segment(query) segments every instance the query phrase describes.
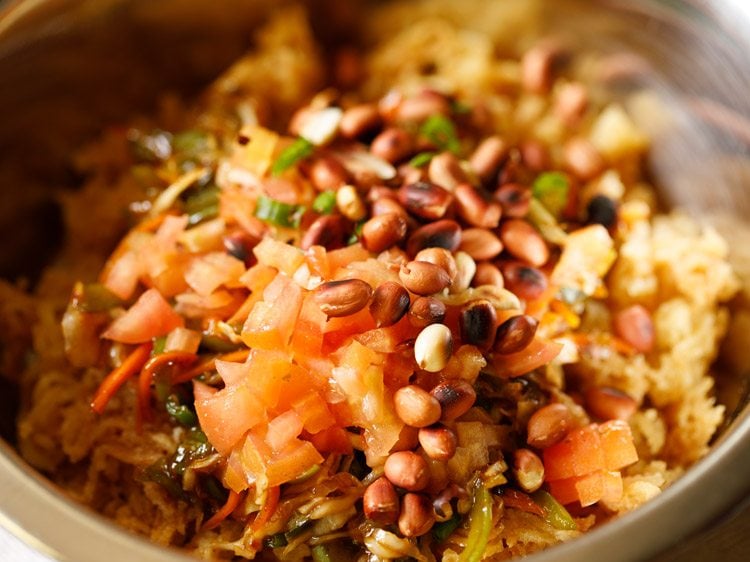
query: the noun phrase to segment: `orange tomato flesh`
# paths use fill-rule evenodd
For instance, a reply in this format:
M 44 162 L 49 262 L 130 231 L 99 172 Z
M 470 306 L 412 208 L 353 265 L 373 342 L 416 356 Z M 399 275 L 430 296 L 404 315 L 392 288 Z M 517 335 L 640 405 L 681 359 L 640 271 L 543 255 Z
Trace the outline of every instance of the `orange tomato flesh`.
M 148 342 L 154 338 L 166 335 L 175 328 L 184 326 L 184 319 L 174 311 L 158 290 L 150 289 L 143 293 L 124 315 L 119 317 L 103 332 L 102 337 L 123 343 L 135 344 Z

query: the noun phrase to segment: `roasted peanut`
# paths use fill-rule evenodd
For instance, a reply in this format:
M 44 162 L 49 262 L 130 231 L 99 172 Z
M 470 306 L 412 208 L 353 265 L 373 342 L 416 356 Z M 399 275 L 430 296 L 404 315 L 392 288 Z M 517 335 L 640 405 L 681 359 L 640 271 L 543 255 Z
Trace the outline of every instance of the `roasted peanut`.
M 425 225 L 415 230 L 409 237 L 406 247 L 407 252 L 410 255 L 415 256 L 424 249 L 429 248 L 443 248 L 452 253 L 458 250 L 461 243 L 462 235 L 462 230 L 459 224 L 455 221 L 447 219 L 443 219 Z
M 428 262 L 412 261 L 400 268 L 399 274 L 399 278 L 406 288 L 413 293 L 420 295 L 430 295 L 441 291 L 450 285 L 451 280 L 447 272 L 439 266 Z
M 539 43 L 527 51 L 522 58 L 521 64 L 522 84 L 525 90 L 537 94 L 544 94 L 548 92 L 552 86 L 554 65 L 562 56 L 564 52 L 561 46 L 557 43 L 550 41 L 544 41 Z
M 530 170 L 534 172 L 541 172 L 551 167 L 551 159 L 548 148 L 542 142 L 532 139 L 530 139 L 523 142 L 520 147 L 521 157 L 522 163 Z
M 474 389 L 468 382 L 461 380 L 452 380 L 440 384 L 433 388 L 430 393 L 440 402 L 442 409 L 441 421 L 451 421 L 456 419 L 468 411 L 473 405 L 476 399 L 476 393 Z
M 414 142 L 411 136 L 403 129 L 391 127 L 386 129 L 373 139 L 369 149 L 371 153 L 391 163 L 395 163 L 404 159 L 412 153 L 414 149 Z
M 534 337 L 538 326 L 538 320 L 532 316 L 526 315 L 518 315 L 508 319 L 499 326 L 497 330 L 495 343 L 493 348 L 496 353 L 505 354 L 515 353 L 524 349 L 530 344 Z
M 439 114 L 446 115 L 450 114 L 450 105 L 447 99 L 442 95 L 436 92 L 426 90 L 413 97 L 402 99 L 396 108 L 395 116 L 398 121 L 411 122 L 420 122 L 425 120 L 431 116 Z
M 441 323 L 445 317 L 446 309 L 445 304 L 441 301 L 433 297 L 418 297 L 413 301 L 409 310 L 409 321 L 416 327 L 425 327 L 431 324 Z
M 454 456 L 457 445 L 457 438 L 455 433 L 450 429 L 441 425 L 436 426 L 420 428 L 418 435 L 419 443 L 427 456 L 433 459 L 444 462 L 449 460 Z
M 469 164 L 471 169 L 482 182 L 486 184 L 494 178 L 508 153 L 508 145 L 500 136 L 491 136 L 486 138 L 480 143 L 472 154 L 469 159 Z
M 375 253 L 379 253 L 396 244 L 405 238 L 407 231 L 407 224 L 406 220 L 403 216 L 396 213 L 388 213 L 375 216 L 371 218 L 363 225 L 361 233 L 362 242 L 365 248 L 370 251 Z
M 370 304 L 370 314 L 376 322 L 376 327 L 385 327 L 393 325 L 397 322 L 407 313 L 410 303 L 410 298 L 406 289 L 397 282 L 387 281 L 377 287 L 373 294 Z
M 636 304 L 617 312 L 613 318 L 613 327 L 616 334 L 638 351 L 642 353 L 648 353 L 653 349 L 655 341 L 655 332 L 653 322 L 649 311 L 642 306 Z
M 476 263 L 470 255 L 463 251 L 459 251 L 455 253 L 454 258 L 456 262 L 457 272 L 456 278 L 450 288 L 450 293 L 459 293 L 465 290 L 470 286 L 476 272 Z
M 417 337 L 414 344 L 414 355 L 418 366 L 425 371 L 434 372 L 440 371 L 444 368 L 451 356 L 453 347 L 452 335 L 449 328 L 443 324 L 430 324 L 421 331 Z
M 496 286 L 502 288 L 504 287 L 504 283 L 502 274 L 496 266 L 488 262 L 483 262 L 476 264 L 476 272 L 472 281 L 472 286 L 476 287 L 486 285 Z
M 247 267 L 251 265 L 256 261 L 252 249 L 260 242 L 259 238 L 250 234 L 243 230 L 238 229 L 226 235 L 222 239 L 222 243 L 227 253 L 236 258 L 244 262 Z
M 415 256 L 415 261 L 421 261 L 434 264 L 445 270 L 451 280 L 455 279 L 457 272 L 457 267 L 454 258 L 450 251 L 440 247 L 430 247 L 419 251 Z
M 528 214 L 531 198 L 531 190 L 527 187 L 514 183 L 507 183 L 499 188 L 495 193 L 494 197 L 501 205 L 503 215 L 509 218 L 523 218 Z
M 625 393 L 615 388 L 609 387 L 591 387 L 586 390 L 584 397 L 587 410 L 596 417 L 602 420 L 609 420 L 616 419 L 627 420 L 638 410 L 638 403 L 631 397 Z
M 529 449 L 517 449 L 514 453 L 513 472 L 517 482 L 523 491 L 530 493 L 534 492 L 540 488 L 544 481 L 544 465 L 538 455 Z
M 350 175 L 344 166 L 336 159 L 330 156 L 323 156 L 315 159 L 311 162 L 307 171 L 310 181 L 316 189 L 320 191 L 335 190 L 344 185 L 350 180 Z
M 339 127 L 341 135 L 347 138 L 352 139 L 360 137 L 377 129 L 381 123 L 381 118 L 377 106 L 373 104 L 361 104 L 352 107 L 344 111 Z
M 338 317 L 351 315 L 367 306 L 373 293 L 371 286 L 360 279 L 346 279 L 323 283 L 315 290 L 314 299 L 323 312 L 330 317 Z
M 544 406 L 533 413 L 529 419 L 527 426 L 527 442 L 530 446 L 541 449 L 547 448 L 563 439 L 574 426 L 574 420 L 570 411 L 565 405 L 558 403 L 553 403 Z
M 411 184 L 404 185 L 399 191 L 399 200 L 406 210 L 416 216 L 430 220 L 436 220 L 442 218 L 445 214 L 453 199 L 453 197 L 449 191 L 433 183 L 421 181 Z
M 452 152 L 443 152 L 431 158 L 428 169 L 428 177 L 431 182 L 442 187 L 450 192 L 454 191 L 457 185 L 468 181 L 468 177 L 462 168 L 458 159 Z
M 459 324 L 462 341 L 467 344 L 474 345 L 482 350 L 487 349 L 493 344 L 498 327 L 497 315 L 495 308 L 489 300 L 483 299 L 476 299 L 463 305 L 460 311 L 459 320 Z
M 412 451 L 399 451 L 389 455 L 384 464 L 384 473 L 387 479 L 393 484 L 408 491 L 420 491 L 427 487 L 430 477 L 427 463 L 423 457 Z
M 500 254 L 503 249 L 503 244 L 499 238 L 490 230 L 483 228 L 469 228 L 462 231 L 462 240 L 459 249 L 467 253 L 476 261 L 488 260 L 493 258 Z
M 548 281 L 546 276 L 541 270 L 524 264 L 519 262 L 507 262 L 501 266 L 505 287 L 516 295 L 521 299 L 528 301 L 538 298 L 548 289 Z
M 367 487 L 363 496 L 363 510 L 366 517 L 371 520 L 383 525 L 395 524 L 400 512 L 399 498 L 393 485 L 386 477 L 380 477 Z
M 554 111 L 558 118 L 569 126 L 572 126 L 579 122 L 586 110 L 589 102 L 589 96 L 587 88 L 582 84 L 578 82 L 571 82 L 565 84 L 560 87 L 556 94 L 554 104 Z
M 373 202 L 371 208 L 371 213 L 373 217 L 391 213 L 396 214 L 406 219 L 408 215 L 405 209 L 400 205 L 398 201 L 392 198 L 381 197 Z
M 355 187 L 351 185 L 344 185 L 337 190 L 336 195 L 336 204 L 341 214 L 352 222 L 356 222 L 362 220 L 367 214 L 367 210 Z
M 439 402 L 429 393 L 420 387 L 415 385 L 408 385 L 398 389 L 394 395 L 394 402 L 396 413 L 403 422 L 413 427 L 422 428 L 434 424 L 440 419 L 441 413 L 441 407 Z
M 527 262 L 532 266 L 539 267 L 545 264 L 549 258 L 549 249 L 544 240 L 536 229 L 529 223 L 520 219 L 511 219 L 506 221 L 501 225 L 500 232 L 500 238 L 507 251 L 516 257 Z
M 417 537 L 428 533 L 435 523 L 435 516 L 431 502 L 428 497 L 422 494 L 408 493 L 403 497 L 402 504 L 402 509 L 398 519 L 398 526 L 399 530 L 404 537 Z
M 563 147 L 563 158 L 565 167 L 577 177 L 583 181 L 588 181 L 599 175 L 606 167 L 605 161 L 590 141 L 582 137 L 579 137 L 568 140 Z
M 315 245 L 322 246 L 329 250 L 337 249 L 343 246 L 345 241 L 346 231 L 343 217 L 339 215 L 325 215 L 318 218 L 312 223 L 303 236 L 299 245 L 304 251 Z
M 394 445 L 391 448 L 390 452 L 409 451 L 414 451 L 419 444 L 418 437 L 419 428 L 407 425 L 404 425 L 399 433 L 398 439 Z
M 454 191 L 454 195 L 457 212 L 462 219 L 473 226 L 487 228 L 494 228 L 498 226 L 502 212 L 501 205 L 494 201 L 488 201 L 481 195 L 479 191 L 469 184 L 459 184 Z

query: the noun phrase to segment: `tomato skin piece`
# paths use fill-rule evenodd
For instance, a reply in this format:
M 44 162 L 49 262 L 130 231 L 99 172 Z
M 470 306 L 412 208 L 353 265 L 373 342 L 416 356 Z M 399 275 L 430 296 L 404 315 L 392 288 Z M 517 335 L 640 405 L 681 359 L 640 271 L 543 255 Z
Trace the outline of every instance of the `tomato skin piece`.
M 495 368 L 495 373 L 499 376 L 505 378 L 511 378 L 521 376 L 547 364 L 557 357 L 563 348 L 563 344 L 545 339 L 537 336 L 524 350 L 514 353 L 502 355 L 500 354 L 494 354 L 493 361 Z
M 324 339 L 324 332 L 327 318 L 326 314 L 322 311 L 311 295 L 308 295 L 303 302 L 296 326 L 292 335 L 290 343 L 290 348 L 296 359 L 300 362 L 304 364 L 306 360 L 312 357 L 320 357 Z
M 561 504 L 565 505 L 579 501 L 582 507 L 592 505 L 601 499 L 604 491 L 604 479 L 603 475 L 606 471 L 600 470 L 584 475 L 547 482 L 551 493 Z
M 605 459 L 601 444 L 600 435 L 595 424 L 571 430 L 563 440 L 543 450 L 543 461 L 545 469 L 545 480 L 551 481 L 583 476 L 601 470 L 605 469 Z
M 114 320 L 102 335 L 103 338 L 129 344 L 145 343 L 153 338 L 166 335 L 175 328 L 184 326 L 184 319 L 174 311 L 158 290 L 150 289 L 143 293 L 124 315 Z
M 623 420 L 610 420 L 599 425 L 598 429 L 604 457 L 605 468 L 609 471 L 615 471 L 625 467 L 638 461 L 638 454 L 634 444 L 631 428 L 627 422 Z
M 275 453 L 280 452 L 299 436 L 303 428 L 303 422 L 299 415 L 293 410 L 289 410 L 273 418 L 268 424 L 267 434 L 265 439 L 267 443 Z
M 302 475 L 313 466 L 321 464 L 324 459 L 317 450 L 310 442 L 297 439 L 291 443 L 282 451 L 271 458 L 268 462 L 266 470 L 266 474 L 269 486 L 277 486 L 295 479 Z
M 315 434 L 310 437 L 311 442 L 319 452 L 329 453 L 352 454 L 353 448 L 346 430 L 339 426 L 332 426 Z

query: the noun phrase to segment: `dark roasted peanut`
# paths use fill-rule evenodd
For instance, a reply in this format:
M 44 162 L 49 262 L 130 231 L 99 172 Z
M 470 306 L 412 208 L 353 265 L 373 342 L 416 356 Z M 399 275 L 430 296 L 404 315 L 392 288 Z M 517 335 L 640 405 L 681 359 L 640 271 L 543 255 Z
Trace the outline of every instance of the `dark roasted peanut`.
M 398 283 L 391 281 L 387 281 L 377 287 L 373 294 L 369 309 L 371 315 L 376 322 L 376 327 L 385 327 L 393 325 L 397 322 L 407 313 L 410 303 L 409 295 L 406 289 Z
M 453 197 L 449 191 L 439 186 L 429 182 L 418 182 L 416 183 L 404 185 L 398 192 L 400 202 L 407 211 L 419 217 L 430 220 L 436 220 L 442 218 L 445 214 L 453 199 Z
M 565 84 L 560 87 L 556 94 L 554 104 L 554 111 L 558 118 L 569 126 L 572 126 L 579 122 L 588 107 L 589 99 L 588 89 L 582 84 L 578 82 L 571 82 Z
M 522 84 L 525 90 L 535 94 L 544 94 L 548 92 L 552 86 L 554 65 L 561 57 L 563 53 L 561 46 L 550 41 L 545 41 L 536 45 L 527 51 L 522 58 L 521 64 Z
M 627 394 L 615 388 L 609 387 L 590 387 L 585 392 L 584 397 L 587 410 L 596 417 L 602 420 L 609 420 L 616 419 L 627 420 L 638 410 L 638 403 L 631 397 Z
M 531 198 L 531 190 L 527 187 L 514 183 L 507 183 L 499 188 L 495 193 L 494 197 L 501 205 L 503 215 L 509 218 L 523 218 L 528 214 Z
M 308 173 L 311 182 L 316 189 L 320 191 L 335 190 L 349 182 L 350 176 L 345 167 L 336 159 L 330 156 L 322 156 L 312 161 L 309 166 Z
M 440 419 L 441 413 L 441 407 L 439 402 L 429 393 L 420 387 L 415 385 L 408 385 L 398 389 L 394 395 L 394 404 L 396 413 L 403 422 L 413 427 L 422 428 L 434 424 Z
M 352 107 L 344 111 L 339 127 L 339 131 L 345 138 L 352 139 L 360 137 L 377 129 L 381 123 L 381 118 L 377 106 L 373 104 L 361 104 Z
M 414 256 L 425 248 L 443 248 L 452 253 L 458 250 L 461 243 L 462 235 L 462 230 L 460 225 L 455 221 L 448 219 L 444 219 L 424 225 L 413 232 L 408 239 L 406 249 L 408 254 Z
M 419 251 L 414 257 L 415 261 L 421 261 L 434 264 L 444 269 L 451 280 L 455 279 L 457 272 L 457 268 L 455 260 L 450 251 L 440 247 L 430 247 Z
M 396 199 L 384 197 L 381 197 L 373 202 L 371 208 L 371 214 L 373 217 L 391 213 L 399 215 L 405 219 L 409 216 L 406 211 Z
M 500 238 L 507 251 L 516 257 L 536 267 L 544 265 L 549 259 L 549 249 L 544 240 L 537 230 L 529 223 L 520 219 L 511 219 L 502 223 L 500 230 Z
M 531 450 L 522 448 L 515 451 L 513 457 L 513 472 L 516 480 L 523 491 L 530 493 L 534 492 L 540 488 L 544 481 L 544 465 L 538 455 Z
M 653 349 L 655 341 L 655 332 L 653 322 L 649 311 L 640 305 L 633 305 L 616 313 L 613 318 L 613 327 L 616 334 L 622 339 L 638 351 L 644 353 L 648 353 Z
M 473 226 L 487 228 L 494 228 L 498 226 L 502 212 L 501 205 L 494 201 L 488 201 L 483 197 L 479 191 L 469 184 L 463 183 L 456 186 L 454 193 L 457 212 L 462 219 Z
M 476 261 L 489 260 L 499 255 L 503 249 L 503 244 L 499 238 L 490 230 L 483 228 L 470 228 L 462 231 L 462 240 L 459 249 L 467 253 Z
M 395 523 L 400 512 L 399 498 L 393 485 L 386 477 L 380 477 L 367 487 L 363 496 L 363 510 L 366 517 L 371 520 L 380 524 L 387 525 Z
M 300 243 L 300 247 L 304 250 L 308 249 L 312 246 L 317 245 L 322 246 L 329 250 L 337 249 L 343 246 L 347 234 L 343 217 L 336 215 L 326 215 L 318 218 L 312 223 L 303 236 Z
M 442 187 L 451 192 L 461 183 L 465 183 L 469 180 L 461 166 L 457 157 L 452 152 L 443 152 L 431 158 L 428 169 L 428 177 L 431 182 Z
M 446 365 L 451 356 L 453 348 L 453 342 L 452 335 L 449 328 L 443 324 L 431 324 L 421 330 L 414 343 L 414 355 L 418 366 L 422 369 L 429 372 L 436 372 L 442 370 Z
M 494 343 L 498 325 L 497 314 L 494 307 L 490 301 L 485 299 L 476 299 L 463 305 L 460 311 L 459 320 L 461 339 L 466 344 L 474 345 L 483 350 L 488 349 Z
M 414 151 L 414 142 L 410 134 L 403 129 L 391 127 L 380 133 L 373 141 L 370 147 L 370 152 L 375 155 L 391 163 L 399 162 L 409 156 Z
M 429 262 L 411 261 L 400 269 L 399 274 L 399 278 L 406 288 L 413 293 L 420 295 L 430 295 L 441 291 L 450 285 L 451 280 L 447 272 L 442 268 Z
M 491 136 L 486 138 L 480 143 L 472 154 L 469 159 L 469 164 L 471 169 L 482 182 L 486 184 L 494 179 L 500 167 L 508 154 L 508 145 L 503 139 L 497 136 Z
M 539 141 L 530 139 L 523 142 L 520 147 L 521 157 L 523 164 L 533 172 L 540 172 L 550 168 L 551 164 L 551 159 L 548 148 Z
M 439 114 L 446 115 L 450 114 L 450 104 L 444 96 L 436 92 L 430 91 L 425 91 L 415 96 L 401 100 L 396 109 L 395 116 L 398 121 L 413 122 L 420 122 L 425 120 L 431 116 Z
M 398 183 L 401 185 L 406 185 L 423 181 L 427 181 L 427 173 L 424 167 L 416 167 L 408 163 L 398 165 L 397 171 Z
M 532 414 L 527 425 L 527 442 L 530 446 L 541 449 L 546 448 L 562 440 L 569 431 L 573 428 L 574 424 L 573 416 L 570 411 L 565 405 L 558 403 L 553 403 L 542 407 Z
M 346 279 L 323 283 L 315 290 L 314 299 L 323 312 L 330 317 L 338 317 L 351 315 L 367 306 L 373 293 L 372 287 L 361 279 Z
M 473 405 L 476 399 L 476 393 L 474 389 L 468 382 L 461 380 L 453 380 L 439 384 L 431 390 L 431 394 L 440 402 L 442 409 L 441 421 L 451 421 L 458 418 L 469 410 Z
M 418 435 L 419 443 L 428 457 L 440 461 L 445 462 L 449 460 L 454 456 L 457 445 L 457 438 L 455 433 L 450 429 L 440 424 L 435 426 L 420 428 Z
M 435 515 L 433 509 L 432 503 L 428 497 L 423 494 L 408 493 L 403 497 L 401 513 L 398 518 L 398 526 L 399 530 L 403 536 L 408 538 L 421 536 L 429 532 L 435 523 Z
M 407 223 L 404 217 L 396 213 L 388 213 L 375 216 L 371 218 L 363 225 L 361 234 L 363 244 L 366 249 L 375 253 L 379 253 L 396 244 L 397 244 L 405 238 L 407 231 Z
M 477 264 L 476 268 L 476 272 L 472 281 L 472 286 L 492 285 L 502 288 L 504 287 L 504 283 L 502 274 L 496 266 L 488 262 L 482 262 Z
M 497 330 L 495 343 L 493 348 L 496 353 L 505 354 L 515 353 L 524 349 L 530 344 L 534 337 L 538 326 L 538 320 L 532 316 L 526 315 L 518 315 L 508 319 L 499 326 Z
M 446 308 L 443 302 L 433 297 L 418 297 L 413 301 L 409 310 L 409 321 L 416 327 L 425 327 L 431 324 L 441 323 L 445 317 L 446 313 Z
M 606 195 L 598 194 L 591 198 L 587 204 L 586 213 L 588 224 L 600 224 L 606 228 L 611 229 L 617 224 L 618 216 L 618 203 Z
M 423 457 L 412 451 L 399 451 L 389 455 L 384 464 L 384 473 L 387 479 L 393 484 L 408 491 L 420 491 L 427 487 L 430 477 L 427 463 Z
M 519 262 L 509 262 L 502 265 L 501 268 L 506 288 L 515 294 L 521 299 L 528 301 L 538 298 L 548 289 L 548 281 L 546 276 L 541 270 L 524 264 Z
M 243 230 L 238 229 L 224 236 L 222 240 L 223 245 L 227 253 L 236 258 L 244 262 L 246 266 L 250 266 L 256 261 L 252 249 L 260 242 L 259 238 L 250 234 Z
M 591 142 L 585 138 L 577 137 L 566 142 L 563 148 L 563 158 L 565 167 L 577 177 L 583 181 L 588 181 L 599 175 L 606 167 L 605 161 Z

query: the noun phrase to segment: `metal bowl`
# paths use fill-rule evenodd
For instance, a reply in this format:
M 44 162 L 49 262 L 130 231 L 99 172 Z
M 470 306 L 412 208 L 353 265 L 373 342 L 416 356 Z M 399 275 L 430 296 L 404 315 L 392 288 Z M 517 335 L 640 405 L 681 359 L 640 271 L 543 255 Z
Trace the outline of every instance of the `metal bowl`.
M 61 240 L 60 215 L 52 197 L 54 190 L 73 188 L 79 181 L 66 166 L 71 149 L 97 133 L 103 126 L 152 109 L 160 93 L 168 89 L 189 96 L 196 93 L 247 47 L 254 27 L 278 4 L 255 0 L 43 0 L 28 0 L 8 3 L 0 13 L 0 261 L 0 276 L 34 280 Z M 671 126 L 657 130 L 650 164 L 665 204 L 680 206 L 724 229 L 731 243 L 746 226 L 750 208 L 748 149 L 750 142 L 750 106 L 750 65 L 747 61 L 750 6 L 742 0 L 640 0 L 547 1 L 540 25 L 581 45 L 621 56 L 627 63 L 613 82 L 615 95 L 645 84 L 661 98 Z M 730 417 L 708 455 L 656 499 L 641 508 L 568 543 L 531 557 L 530 561 L 641 560 L 655 555 L 708 525 L 743 501 L 750 491 L 750 415 L 747 364 L 726 363 L 718 380 L 720 397 Z M 54 558 L 82 562 L 107 559 L 111 562 L 180 562 L 188 559 L 182 554 L 151 545 L 68 500 L 18 456 L 13 447 L 17 389 L 0 377 L 0 522 L 31 545 Z M 312 1 L 317 30 L 327 43 L 334 43 L 367 12 L 368 2 Z M 732 251 L 744 251 L 738 241 Z

